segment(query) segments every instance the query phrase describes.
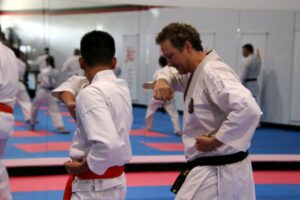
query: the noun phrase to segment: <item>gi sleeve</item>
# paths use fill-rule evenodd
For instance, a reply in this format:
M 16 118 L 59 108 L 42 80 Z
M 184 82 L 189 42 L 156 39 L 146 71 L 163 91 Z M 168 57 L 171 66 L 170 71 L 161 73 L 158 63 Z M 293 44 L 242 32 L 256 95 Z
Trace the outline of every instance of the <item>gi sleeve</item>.
M 227 114 L 226 118 L 220 127 L 218 131 L 214 137 L 223 143 L 241 151 L 246 151 L 250 146 L 252 137 L 259 122 L 262 113 L 259 107 L 249 91 L 243 86 L 233 72 L 229 70 L 221 71 L 215 70 L 211 70 L 204 78 L 204 86 L 208 93 L 208 98 L 220 109 Z
M 52 90 L 51 95 L 56 98 L 58 98 L 60 93 L 66 91 L 71 92 L 74 96 L 78 96 L 77 95 L 81 89 L 82 89 L 84 85 L 88 84 L 88 80 L 84 77 L 82 76 L 78 76 L 74 75 L 70 77 L 64 82 L 56 88 L 57 89 Z
M 156 80 L 161 79 L 165 79 L 172 87 L 175 91 L 178 91 L 183 92 L 188 81 L 188 79 L 189 75 L 180 75 L 176 68 L 170 66 L 166 66 L 166 67 L 160 69 L 155 72 L 153 79 Z
M 116 130 L 112 116 L 110 112 L 109 106 L 105 99 L 105 95 L 99 95 L 99 90 L 95 89 L 88 88 L 88 90 L 82 90 L 82 91 L 76 100 L 76 106 L 78 109 L 78 117 L 88 140 L 91 144 L 89 152 L 87 156 L 87 162 L 90 170 L 99 175 L 103 174 L 109 167 L 114 166 L 120 166 L 125 164 L 129 160 L 125 153 L 123 153 L 123 149 L 125 149 L 126 144 L 124 140 L 119 136 Z

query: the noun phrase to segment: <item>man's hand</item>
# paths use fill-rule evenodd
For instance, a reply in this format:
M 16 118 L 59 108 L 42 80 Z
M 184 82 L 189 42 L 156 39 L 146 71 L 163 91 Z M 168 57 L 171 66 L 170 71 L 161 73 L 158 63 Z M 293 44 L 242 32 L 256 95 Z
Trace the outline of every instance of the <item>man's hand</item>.
M 65 166 L 68 173 L 73 175 L 77 175 L 84 172 L 88 171 L 89 169 L 86 159 L 82 159 L 84 160 L 76 161 L 68 161 L 64 163 L 64 167 Z
M 212 151 L 221 146 L 223 143 L 218 140 L 214 137 L 208 136 L 202 135 L 204 136 L 198 136 L 200 137 L 196 138 L 196 142 L 195 145 L 198 150 L 203 152 L 207 152 Z
M 71 101 L 73 102 L 68 102 L 66 105 L 69 112 L 72 117 L 76 120 L 76 110 L 75 103 L 76 105 L 75 101 Z
M 153 97 L 157 100 L 168 101 L 172 99 L 173 99 L 174 95 L 174 91 L 173 90 L 167 81 L 163 79 L 160 79 L 156 81 L 153 89 Z

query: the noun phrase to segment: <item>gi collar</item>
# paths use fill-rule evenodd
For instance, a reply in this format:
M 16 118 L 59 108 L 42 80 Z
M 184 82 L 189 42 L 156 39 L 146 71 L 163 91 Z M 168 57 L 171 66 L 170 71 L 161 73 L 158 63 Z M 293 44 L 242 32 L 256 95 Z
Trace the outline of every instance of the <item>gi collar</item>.
M 113 71 L 114 70 L 105 70 L 97 72 L 93 79 L 92 79 L 91 83 L 98 81 L 112 81 L 116 79 L 116 77 Z

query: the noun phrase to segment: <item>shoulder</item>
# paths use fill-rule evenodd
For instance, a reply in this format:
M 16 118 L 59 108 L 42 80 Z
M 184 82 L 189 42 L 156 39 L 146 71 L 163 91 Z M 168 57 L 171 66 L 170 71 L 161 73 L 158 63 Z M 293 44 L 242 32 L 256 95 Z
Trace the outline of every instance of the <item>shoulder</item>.
M 81 90 L 76 98 L 76 107 L 78 108 L 78 112 L 82 114 L 83 114 L 89 111 L 94 108 L 108 104 L 107 103 L 106 96 L 104 91 L 100 88 L 93 85 L 88 85 L 88 86 L 84 88 Z
M 216 89 L 221 89 L 227 84 L 230 82 L 233 83 L 235 82 L 236 83 L 240 82 L 238 76 L 230 66 L 225 63 L 221 60 L 216 60 L 214 61 L 213 61 L 209 64 L 205 66 L 204 67 L 203 71 L 204 77 L 203 75 L 204 84 L 208 87 L 213 87 Z

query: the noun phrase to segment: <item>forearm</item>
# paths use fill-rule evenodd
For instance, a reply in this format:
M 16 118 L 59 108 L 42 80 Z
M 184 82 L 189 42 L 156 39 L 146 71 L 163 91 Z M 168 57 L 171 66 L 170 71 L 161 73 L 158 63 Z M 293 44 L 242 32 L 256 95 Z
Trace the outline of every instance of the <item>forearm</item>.
M 64 91 L 60 93 L 59 97 L 58 97 L 60 101 L 61 101 L 65 104 L 67 105 L 71 103 L 74 103 L 75 102 L 75 98 L 74 94 L 68 91 Z

